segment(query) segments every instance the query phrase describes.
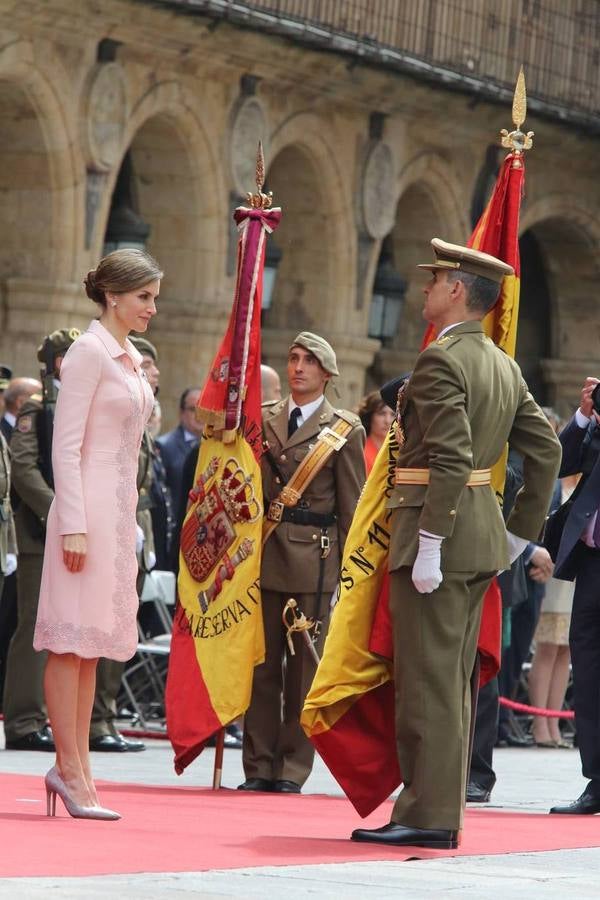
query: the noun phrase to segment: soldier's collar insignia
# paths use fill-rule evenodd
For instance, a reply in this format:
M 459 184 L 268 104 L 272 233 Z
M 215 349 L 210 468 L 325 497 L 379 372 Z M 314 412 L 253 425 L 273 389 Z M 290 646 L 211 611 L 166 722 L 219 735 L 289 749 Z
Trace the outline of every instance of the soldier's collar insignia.
M 20 433 L 29 433 L 32 428 L 32 415 L 23 415 L 18 419 L 16 427 Z

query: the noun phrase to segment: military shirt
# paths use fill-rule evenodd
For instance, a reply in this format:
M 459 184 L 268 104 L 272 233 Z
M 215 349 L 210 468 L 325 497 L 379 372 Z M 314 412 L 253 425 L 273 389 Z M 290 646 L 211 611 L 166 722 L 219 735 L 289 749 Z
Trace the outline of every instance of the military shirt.
M 365 433 L 358 415 L 342 411 L 354 424 L 343 447 L 331 455 L 325 465 L 303 493 L 299 507 L 320 514 L 335 513 L 336 523 L 326 529 L 331 549 L 325 561 L 323 590 L 331 592 L 337 584 L 343 548 L 365 477 L 364 449 Z M 321 529 L 312 525 L 281 522 L 267 541 L 263 550 L 260 585 L 267 590 L 309 593 L 317 591 L 321 553 Z M 322 429 L 336 424 L 336 411 L 326 398 L 318 409 L 288 439 L 288 398 L 263 407 L 263 431 L 278 468 L 287 483 L 314 445 Z M 261 464 L 265 512 L 270 501 L 275 500 L 283 485 L 264 457 Z
M 44 554 L 45 526 L 50 506 L 54 497 L 54 492 L 45 479 L 40 466 L 42 449 L 40 445 L 38 426 L 38 420 L 43 410 L 42 399 L 33 394 L 24 404 L 19 414 L 11 439 L 12 484 L 21 501 L 15 515 L 17 541 L 21 553 Z

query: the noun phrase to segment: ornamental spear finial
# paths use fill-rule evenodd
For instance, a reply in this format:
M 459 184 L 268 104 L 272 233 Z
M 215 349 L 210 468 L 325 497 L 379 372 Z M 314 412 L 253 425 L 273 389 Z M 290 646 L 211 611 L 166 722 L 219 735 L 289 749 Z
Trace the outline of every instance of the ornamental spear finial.
M 511 150 L 516 158 L 512 164 L 516 167 L 522 166 L 519 158 L 524 151 L 531 149 L 534 132 L 530 131 L 525 134 L 520 127 L 525 122 L 527 107 L 526 88 L 523 67 L 521 66 L 517 80 L 513 99 L 512 118 L 515 129 L 509 133 L 506 129 L 501 129 L 501 143 L 503 147 Z
M 258 145 L 256 168 L 256 179 L 257 193 L 247 193 L 246 198 L 248 203 L 252 208 L 259 209 L 269 209 L 272 204 L 272 192 L 263 193 L 262 190 L 265 180 L 265 165 L 263 149 L 261 140 Z

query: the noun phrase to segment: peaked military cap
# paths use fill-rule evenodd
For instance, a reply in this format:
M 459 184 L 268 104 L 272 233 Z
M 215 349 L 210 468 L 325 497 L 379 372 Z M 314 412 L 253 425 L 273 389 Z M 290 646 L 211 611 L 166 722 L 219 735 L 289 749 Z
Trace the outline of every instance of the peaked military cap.
M 37 351 L 37 357 L 38 361 L 45 363 L 49 354 L 53 359 L 59 356 L 64 355 L 70 346 L 81 334 L 80 330 L 76 328 L 66 328 L 56 330 L 46 336 Z
M 2 364 L 0 367 L 0 390 L 6 390 L 10 381 L 12 377 L 12 369 L 8 366 Z
M 432 238 L 431 243 L 435 256 L 435 262 L 426 264 L 419 264 L 418 267 L 430 270 L 462 271 L 477 276 L 483 277 L 498 283 L 502 282 L 504 276 L 514 274 L 513 267 L 492 255 L 467 247 L 446 242 L 439 238 Z
M 302 332 L 297 335 L 289 349 L 291 350 L 294 346 L 300 346 L 314 355 L 325 371 L 334 376 L 339 376 L 339 372 L 337 368 L 336 354 L 330 344 L 323 338 L 311 332 Z
M 130 334 L 129 339 L 135 348 L 143 355 L 151 356 L 155 363 L 158 361 L 158 353 L 156 348 L 148 339 L 138 336 L 131 336 Z

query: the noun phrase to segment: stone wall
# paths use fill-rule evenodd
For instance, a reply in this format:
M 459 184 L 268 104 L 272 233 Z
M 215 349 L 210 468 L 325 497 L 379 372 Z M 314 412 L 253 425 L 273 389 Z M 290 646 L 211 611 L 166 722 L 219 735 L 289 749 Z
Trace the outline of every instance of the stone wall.
M 159 348 L 165 427 L 173 425 L 178 394 L 186 385 L 202 382 L 223 331 L 232 299 L 235 237 L 230 214 L 246 189 L 251 191 L 257 138 L 264 140 L 268 168 L 267 185 L 285 216 L 275 238 L 282 253 L 271 310 L 264 312 L 264 359 L 282 370 L 291 337 L 303 327 L 323 333 L 338 350 L 342 401 L 353 406 L 367 387 L 411 367 L 424 329 L 420 311 L 424 277 L 414 265 L 430 257 L 429 239 L 435 234 L 460 243 L 470 234 L 473 212 L 493 181 L 493 170 L 501 156 L 490 150 L 501 127 L 511 127 L 509 108 L 363 64 L 340 54 L 316 51 L 280 38 L 133 0 L 29 0 L 0 0 L 0 191 L 2 207 L 0 230 L 1 359 L 21 374 L 35 374 L 35 348 L 44 332 L 66 325 L 85 327 L 95 311 L 81 289 L 82 278 L 101 256 L 113 190 L 124 156 L 129 152 L 137 210 L 151 228 L 148 247 L 165 269 L 158 314 L 149 335 Z M 600 241 L 598 138 L 532 115 L 526 125 L 537 134 L 528 161 L 523 217 L 523 328 L 518 350 L 541 399 L 567 412 L 576 401 L 583 377 L 598 371 L 599 325 L 595 298 Z M 408 284 L 399 334 L 385 346 L 367 337 L 370 299 L 382 241 L 388 236 L 395 267 Z

